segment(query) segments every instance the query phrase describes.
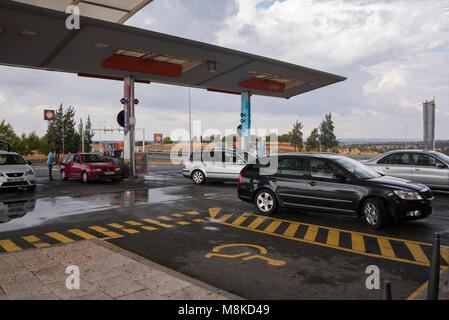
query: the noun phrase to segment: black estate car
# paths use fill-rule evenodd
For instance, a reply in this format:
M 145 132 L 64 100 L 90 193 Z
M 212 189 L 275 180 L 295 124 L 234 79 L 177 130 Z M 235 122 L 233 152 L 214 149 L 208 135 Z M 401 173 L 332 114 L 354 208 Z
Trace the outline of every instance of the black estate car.
M 280 207 L 289 207 L 307 210 L 314 210 L 360 216 L 372 227 L 379 228 L 391 221 L 420 219 L 426 217 L 432 213 L 432 201 L 434 197 L 428 187 L 402 179 L 385 176 L 357 161 L 342 155 L 326 154 L 290 153 L 258 159 L 257 163 L 247 165 L 240 173 L 238 195 L 240 199 L 254 203 L 261 214 L 268 215 L 273 213 Z

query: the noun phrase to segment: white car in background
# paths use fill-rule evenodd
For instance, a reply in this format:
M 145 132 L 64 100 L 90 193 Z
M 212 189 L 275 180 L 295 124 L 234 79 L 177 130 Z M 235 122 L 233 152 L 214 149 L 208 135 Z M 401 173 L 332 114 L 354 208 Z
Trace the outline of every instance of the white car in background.
M 196 184 L 200 185 L 205 183 L 207 179 L 212 179 L 232 181 L 238 181 L 241 170 L 249 163 L 253 163 L 256 162 L 257 157 L 247 152 L 236 150 L 222 150 L 204 150 L 201 152 L 195 152 L 191 153 L 188 159 L 184 163 L 183 171 L 183 176 L 192 180 Z
M 36 180 L 35 173 L 29 162 L 25 161 L 19 154 L 14 152 L 10 152 L 9 144 L 5 143 L 8 145 L 7 151 L 3 150 L 0 150 L 0 189 L 25 188 L 30 191 L 35 191 L 36 187 Z

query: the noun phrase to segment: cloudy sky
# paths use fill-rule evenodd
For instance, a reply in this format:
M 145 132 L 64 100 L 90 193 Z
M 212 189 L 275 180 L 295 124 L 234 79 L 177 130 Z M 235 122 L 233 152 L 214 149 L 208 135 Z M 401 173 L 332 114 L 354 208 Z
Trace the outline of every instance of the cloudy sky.
M 346 81 L 286 100 L 266 97 L 252 97 L 253 129 L 276 128 L 281 133 L 287 133 L 296 119 L 303 122 L 306 136 L 318 125 L 326 113 L 332 112 L 338 138 L 422 138 L 422 102 L 436 96 L 437 110 L 436 139 L 449 139 L 449 0 L 192 0 L 155 0 L 126 23 L 129 25 L 236 49 L 348 77 Z M 35 131 L 39 134 L 45 133 L 46 125 L 42 120 L 42 110 L 48 108 L 55 109 L 61 102 L 75 107 L 78 119 L 91 115 L 95 127 L 115 126 L 115 116 L 122 106 L 118 103 L 122 95 L 122 83 L 81 78 L 68 74 L 4 67 L 0 67 L 0 118 L 12 123 L 17 133 Z M 187 128 L 188 114 L 188 88 L 154 84 L 149 85 L 136 84 L 136 95 L 141 102 L 137 108 L 137 127 L 146 129 L 148 139 L 155 131 L 170 135 L 176 128 Z M 221 131 L 234 128 L 239 124 L 240 100 L 238 96 L 212 93 L 191 88 L 192 119 L 202 122 L 202 129 L 216 128 Z

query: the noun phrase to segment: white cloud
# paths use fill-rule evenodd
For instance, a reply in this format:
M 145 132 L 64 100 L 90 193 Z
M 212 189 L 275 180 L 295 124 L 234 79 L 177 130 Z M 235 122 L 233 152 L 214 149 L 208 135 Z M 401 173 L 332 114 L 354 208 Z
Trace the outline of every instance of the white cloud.
M 449 8 L 447 0 L 367 0 L 363 1 L 345 0 L 299 0 L 272 1 L 270 5 L 256 7 L 262 0 L 239 0 L 215 1 L 191 0 L 156 0 L 129 21 L 130 25 L 216 44 L 346 76 L 346 81 L 287 100 L 259 97 L 253 97 L 253 128 L 278 128 L 281 133 L 287 133 L 296 119 L 303 122 L 306 135 L 320 123 L 325 113 L 333 112 L 338 137 L 364 137 L 395 138 L 404 136 L 404 128 L 408 123 L 409 135 L 419 139 L 422 131 L 421 105 L 424 100 L 435 97 L 437 102 L 437 138 L 449 137 L 449 127 L 442 125 L 449 121 L 449 70 L 446 65 L 449 60 Z M 42 108 L 56 109 L 62 101 L 65 106 L 75 105 L 77 118 L 91 116 L 94 126 L 116 126 L 115 117 L 121 107 L 122 84 L 118 82 L 79 78 L 70 74 L 0 67 L 0 117 L 12 123 L 18 131 L 36 130 L 41 134 L 45 132 L 46 124 L 42 119 Z M 137 85 L 135 94 L 141 102 L 136 109 L 138 127 L 146 128 L 147 137 L 160 130 L 166 135 L 176 128 L 186 128 L 188 104 L 187 88 L 155 84 L 149 86 Z M 191 89 L 193 120 L 202 120 L 204 128 L 234 129 L 239 123 L 240 101 L 238 96 L 209 93 L 203 90 Z

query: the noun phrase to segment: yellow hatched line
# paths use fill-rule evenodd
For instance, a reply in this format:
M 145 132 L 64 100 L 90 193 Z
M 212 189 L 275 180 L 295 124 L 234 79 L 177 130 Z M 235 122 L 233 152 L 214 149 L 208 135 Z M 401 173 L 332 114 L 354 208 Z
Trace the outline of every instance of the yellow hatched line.
M 75 242 L 74 240 L 57 232 L 49 232 L 51 233 L 46 233 L 46 235 L 54 239 L 63 243 L 68 243 Z
M 431 246 L 431 244 L 417 241 L 411 241 L 404 239 L 394 238 L 361 233 L 352 231 L 326 227 L 313 225 L 305 223 L 300 223 L 301 225 L 312 226 L 328 230 L 328 237 L 326 243 L 311 241 L 290 236 L 283 234 L 278 234 L 261 230 L 240 226 L 233 225 L 222 221 L 221 224 L 237 228 L 271 235 L 287 239 L 321 246 L 364 255 L 372 257 L 381 258 L 418 265 L 429 266 L 429 261 L 422 249 L 421 246 Z M 415 259 L 407 259 L 391 255 L 385 255 L 367 252 L 366 251 L 364 241 L 364 236 L 391 241 L 392 240 L 405 243 L 413 255 Z M 350 233 L 353 246 L 350 248 L 340 247 L 339 244 L 340 233 L 343 232 Z M 449 246 L 441 246 L 441 255 L 445 261 L 449 260 Z M 282 222 L 292 223 L 292 221 L 281 219 L 271 219 L 278 224 Z M 264 217 L 254 214 L 249 214 L 255 217 Z M 387 251 L 384 246 L 385 254 Z
M 237 225 L 237 226 L 242 224 L 249 216 L 248 214 L 244 214 L 239 217 L 233 222 L 232 223 L 233 225 Z
M 167 221 L 172 221 L 173 219 L 169 217 L 165 216 L 160 216 L 156 218 Z
M 182 217 L 185 215 L 181 214 L 172 214 L 172 216 L 177 217 Z
M 202 219 L 194 219 L 191 221 L 198 222 L 203 222 L 207 220 Z
M 188 225 L 191 223 L 189 222 L 183 221 L 180 221 L 176 222 L 177 224 L 182 225 Z
M 141 219 L 144 221 L 160 226 L 166 228 L 171 228 L 175 226 L 173 225 L 162 223 L 156 220 L 150 219 Z
M 300 223 L 290 223 L 289 227 L 287 229 L 284 233 L 285 236 L 288 236 L 293 237 L 298 229 L 300 225 Z
M 82 238 L 87 239 L 98 239 L 97 237 L 86 232 L 82 231 L 78 229 L 70 229 L 66 231 L 68 231 Z
M 222 222 L 223 222 L 227 221 L 232 215 L 233 217 L 233 214 L 226 214 L 224 215 L 220 218 L 221 223 Z
M 107 224 L 110 226 L 114 228 L 122 230 L 127 233 L 132 234 L 139 233 L 139 231 L 134 229 L 126 228 L 124 226 L 117 223 L 110 223 L 112 224 Z
M 414 243 L 409 242 L 405 242 L 406 245 L 412 254 L 415 260 L 419 262 L 423 262 L 424 263 L 429 264 L 429 260 L 420 246 Z
M 395 257 L 395 254 L 390 242 L 388 239 L 378 238 L 378 244 L 380 249 L 383 256 Z
M 189 211 L 191 212 L 186 212 L 186 214 L 193 215 L 199 215 L 200 213 L 196 211 Z
M 305 240 L 313 242 L 315 241 L 317 233 L 318 233 L 318 227 L 316 226 L 309 226 L 306 233 L 304 237 Z
M 266 217 L 257 217 L 255 220 L 248 225 L 248 228 L 255 229 L 266 220 Z
M 126 223 L 134 226 L 141 226 L 142 224 L 142 223 L 131 220 L 127 221 L 126 222 Z
M 123 236 L 113 231 L 111 231 L 105 228 L 98 226 L 90 226 L 89 228 L 100 233 L 106 235 L 107 237 L 116 238 L 121 237 Z
M 0 246 L 5 250 L 8 252 L 10 252 L 22 250 L 23 249 L 15 244 L 15 243 L 8 239 L 4 240 L 0 240 Z
M 26 236 L 22 237 L 23 239 L 32 244 L 36 247 L 45 247 L 50 246 L 50 244 L 43 242 L 37 237 L 33 235 L 29 235 L 31 236 Z
M 326 243 L 331 246 L 335 246 L 337 247 L 339 246 L 340 232 L 340 231 L 332 229 L 329 229 L 328 234 L 327 241 Z
M 264 231 L 268 232 L 269 233 L 273 233 L 279 226 L 282 222 L 283 221 L 277 220 L 273 220 L 275 221 L 271 222 L 269 226 L 266 227 Z
M 366 250 L 363 236 L 359 234 L 356 234 L 352 233 L 351 235 L 352 245 L 352 249 L 356 251 L 358 251 L 365 252 Z

